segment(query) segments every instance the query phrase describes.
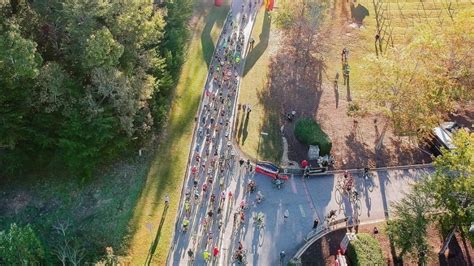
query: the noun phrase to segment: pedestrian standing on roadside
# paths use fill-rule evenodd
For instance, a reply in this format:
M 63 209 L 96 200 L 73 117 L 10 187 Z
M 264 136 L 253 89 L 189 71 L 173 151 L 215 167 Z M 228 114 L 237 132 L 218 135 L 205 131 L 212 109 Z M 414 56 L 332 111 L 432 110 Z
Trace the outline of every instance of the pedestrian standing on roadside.
M 165 197 L 165 205 L 166 207 L 169 206 L 169 199 L 170 201 L 168 193 Z
M 240 159 L 239 162 L 240 166 L 242 167 L 245 161 L 243 160 L 245 159 Z
M 213 255 L 215 259 L 218 255 L 219 253 L 219 251 L 218 247 L 214 247 L 213 251 Z
M 316 218 L 313 223 L 313 229 L 317 229 L 318 223 L 319 225 L 319 220 Z
M 280 253 L 280 263 L 283 264 L 285 256 L 286 256 L 285 251 L 282 250 Z

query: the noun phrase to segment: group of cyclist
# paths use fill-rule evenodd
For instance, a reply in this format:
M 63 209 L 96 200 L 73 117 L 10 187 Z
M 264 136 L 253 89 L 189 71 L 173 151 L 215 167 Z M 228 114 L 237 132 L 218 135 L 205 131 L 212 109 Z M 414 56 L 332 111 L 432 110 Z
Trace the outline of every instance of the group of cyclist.
M 207 244 L 204 252 L 202 253 L 204 260 L 208 261 L 211 255 L 207 247 L 213 247 L 216 240 L 212 236 L 212 225 L 217 223 L 220 230 L 222 223 L 222 212 L 226 199 L 231 200 L 233 196 L 232 192 L 226 188 L 225 178 L 231 170 L 231 166 L 235 158 L 235 153 L 232 148 L 230 136 L 232 114 L 236 98 L 240 65 L 245 39 L 243 29 L 238 24 L 231 12 L 225 25 L 210 66 L 208 80 L 205 87 L 205 93 L 200 111 L 200 118 L 196 119 L 197 125 L 197 135 L 190 166 L 190 178 L 192 182 L 185 192 L 184 215 L 182 222 L 182 228 L 185 233 L 189 229 L 192 205 L 197 205 L 200 201 L 209 200 L 207 214 L 201 224 L 205 224 L 204 229 L 209 231 Z M 188 249 L 188 256 L 194 260 L 194 249 Z M 216 246 L 213 251 L 213 257 L 217 257 Z M 242 211 L 241 219 L 245 220 L 245 216 Z M 247 19 L 242 16 L 240 23 Z M 218 186 L 213 185 L 218 182 Z

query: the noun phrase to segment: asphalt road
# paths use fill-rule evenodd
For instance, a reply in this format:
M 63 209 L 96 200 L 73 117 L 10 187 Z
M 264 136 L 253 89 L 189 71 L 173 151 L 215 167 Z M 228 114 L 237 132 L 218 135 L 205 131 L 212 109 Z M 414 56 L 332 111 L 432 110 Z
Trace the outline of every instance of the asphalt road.
M 229 250 L 222 242 L 226 238 L 223 234 L 229 223 L 234 206 L 229 199 L 229 190 L 238 198 L 242 197 L 243 192 L 235 187 L 242 187 L 242 180 L 248 176 L 239 162 L 238 152 L 233 149 L 231 140 L 233 117 L 238 94 L 238 88 L 243 69 L 244 58 L 257 11 L 254 1 L 244 1 L 234 0 L 227 20 L 216 47 L 204 89 L 194 134 L 190 163 L 185 183 L 185 195 L 182 195 L 181 206 L 176 225 L 176 230 L 168 260 L 168 265 L 206 265 L 203 254 L 207 250 L 212 254 L 215 247 L 221 250 L 219 256 L 209 263 L 217 263 L 217 259 L 225 258 Z M 187 253 L 188 249 L 193 251 L 195 260 L 191 261 Z M 187 230 L 183 230 L 183 222 L 190 221 Z M 216 196 L 213 204 L 210 199 L 212 194 Z M 226 199 L 220 200 L 223 192 Z M 213 210 L 212 218 L 208 213 Z M 207 186 L 206 192 L 202 187 Z
M 240 240 L 246 253 L 247 265 L 278 265 L 280 250 L 286 251 L 285 263 L 304 242 L 304 237 L 311 231 L 315 217 L 323 224 L 329 210 L 336 210 L 336 219 L 356 216 L 361 223 L 367 223 L 379 221 L 390 215 L 390 205 L 392 201 L 398 201 L 409 188 L 411 183 L 431 171 L 427 168 L 407 170 L 384 170 L 373 172 L 370 185 L 364 179 L 354 174 L 354 190 L 358 191 L 358 200 L 352 200 L 338 188 L 338 180 L 343 179 L 342 174 L 316 177 L 309 179 L 293 176 L 279 189 L 273 187 L 270 178 L 250 171 L 246 163 L 240 165 L 240 158 L 231 141 L 232 133 L 232 124 L 245 55 L 249 38 L 257 11 L 254 4 L 250 9 L 247 0 L 242 11 L 242 1 L 234 0 L 232 4 L 232 18 L 227 21 L 218 43 L 215 54 L 205 87 L 195 130 L 189 166 L 184 189 L 190 195 L 182 195 L 180 211 L 176 223 L 176 230 L 168 259 L 168 265 L 233 265 L 232 257 Z M 260 204 L 256 203 L 256 193 L 246 193 L 246 185 L 251 178 L 257 182 L 257 190 L 261 191 L 265 198 Z M 246 218 L 240 223 L 240 216 L 234 223 L 234 217 L 243 199 L 248 207 L 244 212 Z M 264 228 L 258 227 L 252 219 L 259 213 L 264 213 Z M 211 254 L 209 262 L 204 261 L 203 254 L 206 250 Z M 189 221 L 188 229 L 184 232 L 182 224 L 185 219 Z M 212 255 L 215 246 L 220 250 L 218 256 L 214 259 Z M 242 45 L 240 52 L 236 47 L 240 35 Z M 195 255 L 192 261 L 187 253 L 191 249 Z M 216 195 L 214 205 L 210 201 L 210 194 Z M 202 190 L 203 184 L 208 184 L 207 193 Z M 224 192 L 225 199 L 221 201 L 221 192 Z M 227 48 L 228 59 L 224 60 Z M 234 195 L 230 200 L 229 191 Z M 209 210 L 214 210 L 211 218 Z M 288 218 L 283 217 L 287 210 Z M 198 195 L 196 200 L 194 187 Z M 189 212 L 185 209 L 189 203 Z M 246 19 L 242 20 L 244 14 Z

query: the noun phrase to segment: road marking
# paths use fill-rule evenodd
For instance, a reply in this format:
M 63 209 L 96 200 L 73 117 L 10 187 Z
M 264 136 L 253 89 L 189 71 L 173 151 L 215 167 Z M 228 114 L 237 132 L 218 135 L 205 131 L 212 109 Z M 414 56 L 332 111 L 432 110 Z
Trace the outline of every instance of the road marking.
M 300 204 L 299 203 L 299 207 L 302 217 L 304 217 L 305 219 L 306 215 L 302 205 Z

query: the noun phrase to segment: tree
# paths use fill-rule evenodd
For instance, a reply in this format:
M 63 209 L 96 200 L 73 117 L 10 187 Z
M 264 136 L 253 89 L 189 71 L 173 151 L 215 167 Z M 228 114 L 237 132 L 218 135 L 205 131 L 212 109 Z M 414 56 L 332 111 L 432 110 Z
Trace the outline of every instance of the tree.
M 166 62 L 170 69 L 170 71 L 174 78 L 177 78 L 181 66 L 184 61 L 184 55 L 186 44 L 188 37 L 187 21 L 188 21 L 192 13 L 192 0 L 177 0 L 175 1 L 167 1 L 165 4 L 167 12 L 166 17 L 166 22 L 164 39 L 161 54 L 166 58 Z
M 28 85 L 37 77 L 42 60 L 36 49 L 36 44 L 34 41 L 24 38 L 20 33 L 18 24 L 0 25 L 0 74 L 0 113 L 0 147 L 7 147 L 12 149 L 22 140 L 27 139 L 28 124 L 27 115 L 29 106 L 28 104 L 32 88 Z
M 74 266 L 81 265 L 81 263 L 84 258 L 84 249 L 78 245 L 76 241 L 71 236 L 69 231 L 70 225 L 68 222 L 60 222 L 55 225 L 54 228 L 57 234 L 58 238 L 52 252 L 56 256 L 63 266 L 71 264 Z
M 362 233 L 357 234 L 357 239 L 349 242 L 347 255 L 350 259 L 351 265 L 381 265 L 385 264 L 382 249 L 377 239 L 372 236 L 368 234 Z
M 442 149 L 442 155 L 435 159 L 434 164 L 436 170 L 432 176 L 428 179 L 424 188 L 426 192 L 434 199 L 434 207 L 446 213 L 447 220 L 451 226 L 457 225 L 466 227 L 470 225 L 474 217 L 473 201 L 474 203 L 474 134 L 463 129 L 459 129 L 453 136 L 453 143 L 456 147 L 451 150 Z
M 72 95 L 71 86 L 71 79 L 68 73 L 63 69 L 61 65 L 55 62 L 49 62 L 43 65 L 37 78 L 34 94 L 33 102 L 39 110 L 43 110 L 48 113 L 51 113 L 59 110 L 63 108 L 70 108 Z
M 427 229 L 430 222 L 430 218 L 429 216 L 433 210 L 433 203 L 428 194 L 424 193 L 419 184 L 416 184 L 410 193 L 406 194 L 402 200 L 392 205 L 395 218 L 387 223 L 387 232 L 391 240 L 398 249 L 400 249 L 399 257 L 403 257 L 407 253 L 418 259 L 419 264 L 422 265 L 426 263 L 429 248 L 426 235 Z
M 114 40 L 113 36 L 107 28 L 102 28 L 94 33 L 87 39 L 86 43 L 84 59 L 83 64 L 86 69 L 91 69 L 95 67 L 112 67 L 117 65 L 124 51 L 124 47 L 120 44 Z
M 473 79 L 471 63 L 473 59 L 473 55 L 466 47 L 473 45 L 472 30 L 461 20 L 448 27 L 440 30 L 422 25 L 417 26 L 410 43 L 388 49 L 382 58 L 372 54 L 366 57 L 364 63 L 358 66 L 364 74 L 363 90 L 361 96 L 366 102 L 365 106 L 367 110 L 382 115 L 386 123 L 392 125 L 397 134 L 423 138 L 454 109 L 456 103 L 463 103 L 472 99 L 472 83 Z M 380 148 L 383 138 L 376 147 Z
M 0 233 L 0 264 L 9 265 L 33 265 L 40 264 L 44 258 L 45 254 L 43 247 L 40 241 L 33 230 L 30 225 L 23 227 L 18 227 L 15 223 L 11 224 L 8 232 L 2 231 Z

